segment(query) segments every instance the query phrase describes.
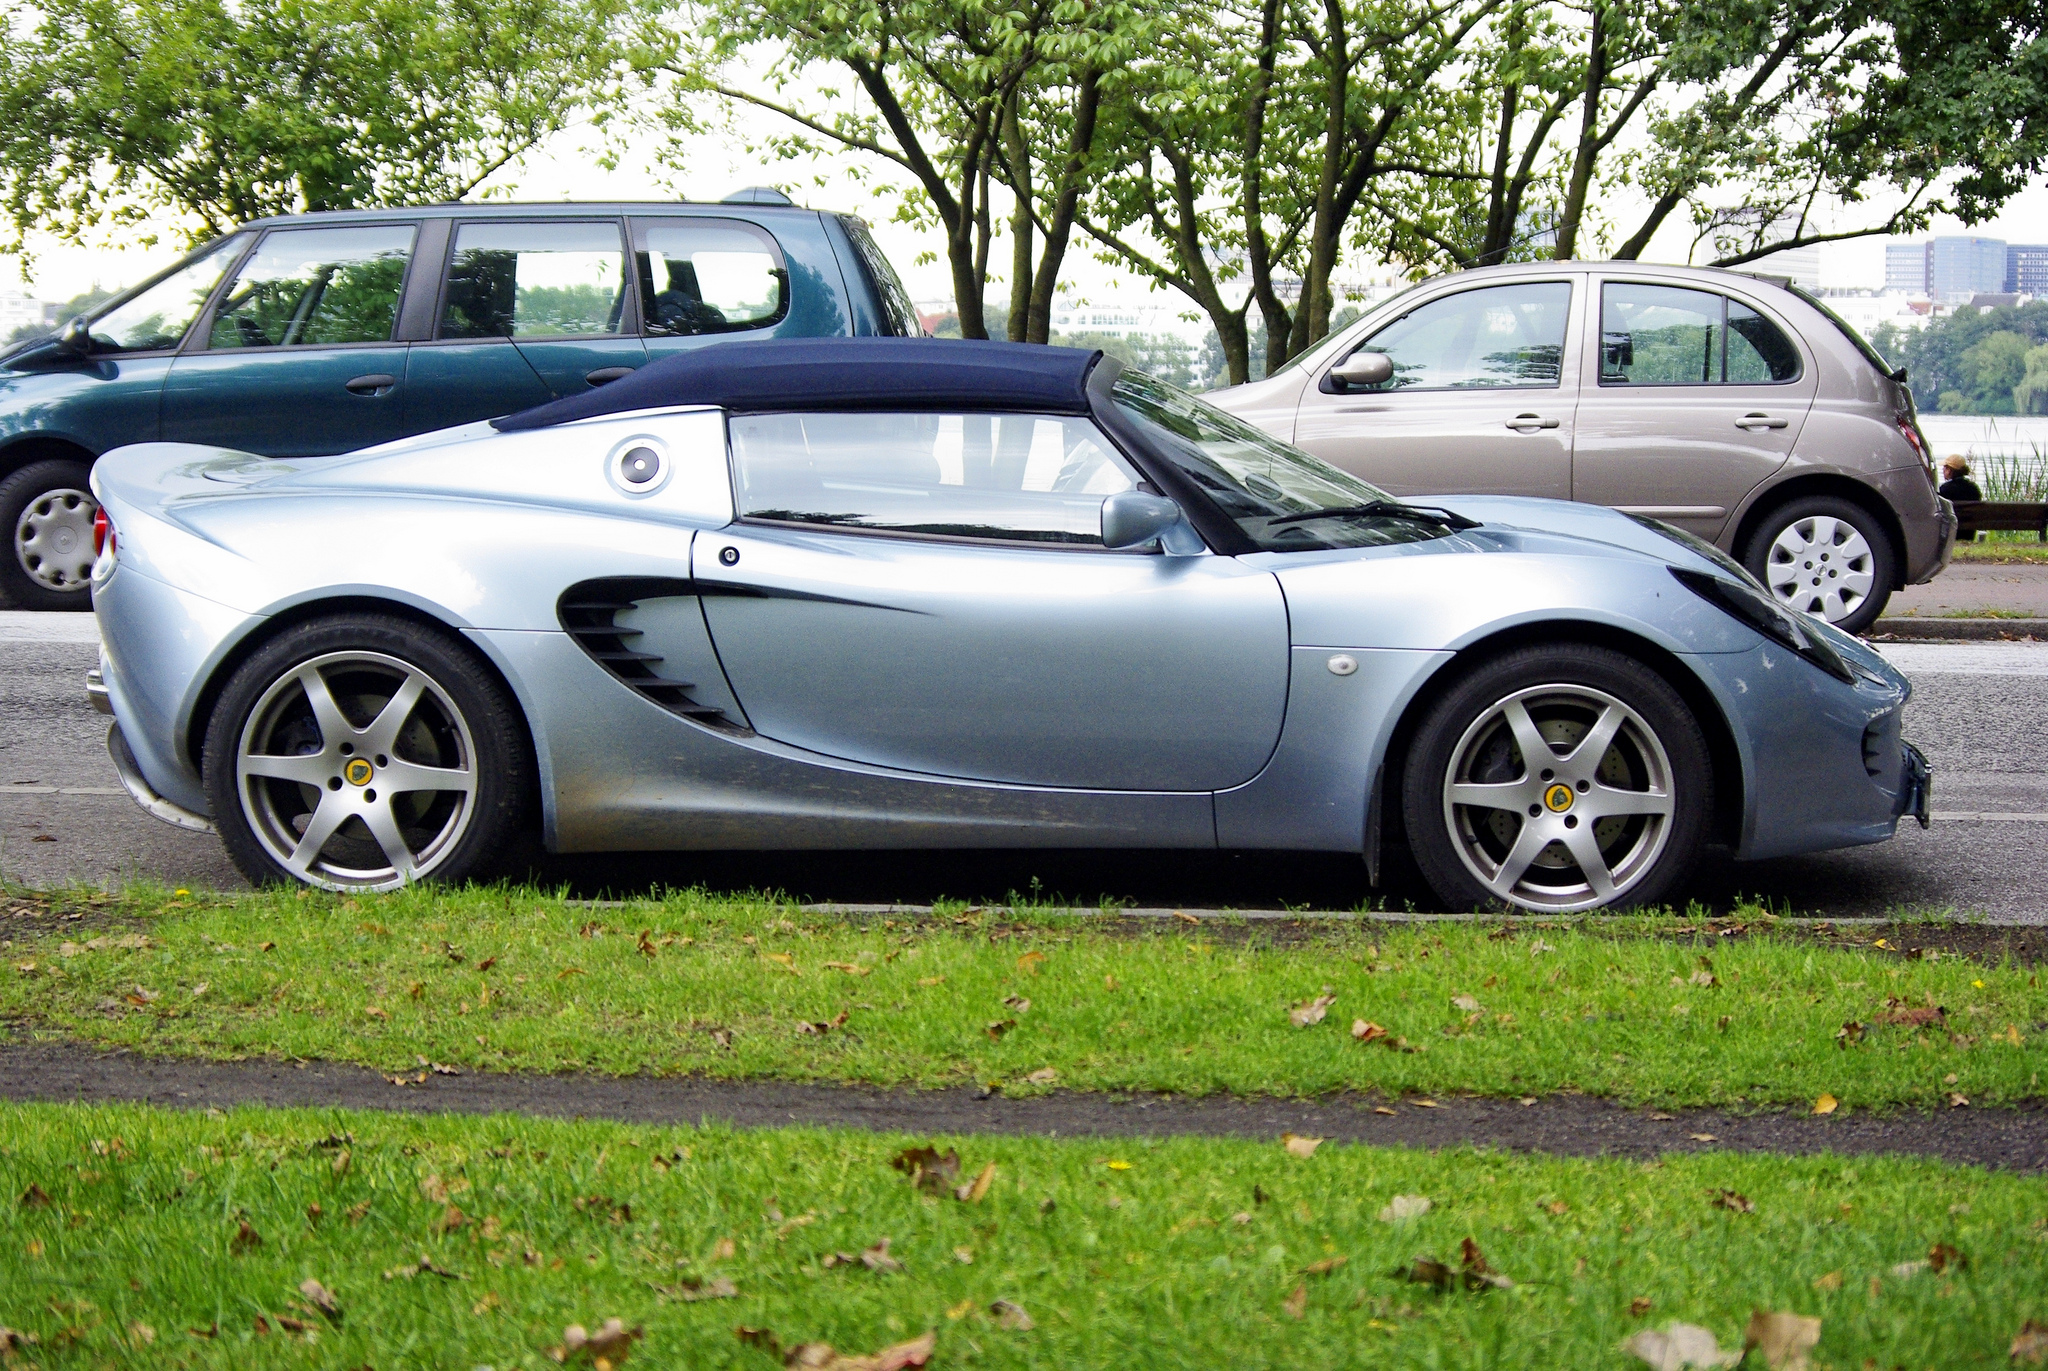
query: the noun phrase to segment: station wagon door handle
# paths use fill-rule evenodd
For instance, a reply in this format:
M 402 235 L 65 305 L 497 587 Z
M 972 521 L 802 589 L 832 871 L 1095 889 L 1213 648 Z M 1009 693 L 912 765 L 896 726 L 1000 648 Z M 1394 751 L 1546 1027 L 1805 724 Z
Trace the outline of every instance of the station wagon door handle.
M 1759 413 L 1751 413 L 1735 420 L 1735 426 L 1746 431 L 1761 429 L 1782 429 L 1788 427 L 1788 419 L 1781 417 L 1774 417 Z
M 397 378 L 391 375 L 378 373 L 360 376 L 346 382 L 346 389 L 356 395 L 372 397 L 381 396 L 390 392 L 397 384 Z
M 1531 413 L 1525 413 L 1506 421 L 1506 426 L 1521 432 L 1531 432 L 1542 429 L 1557 429 L 1560 425 L 1560 419 L 1553 417 L 1544 417 Z
M 587 373 L 585 380 L 593 387 L 600 386 L 632 374 L 635 368 L 627 366 L 614 366 L 594 370 Z

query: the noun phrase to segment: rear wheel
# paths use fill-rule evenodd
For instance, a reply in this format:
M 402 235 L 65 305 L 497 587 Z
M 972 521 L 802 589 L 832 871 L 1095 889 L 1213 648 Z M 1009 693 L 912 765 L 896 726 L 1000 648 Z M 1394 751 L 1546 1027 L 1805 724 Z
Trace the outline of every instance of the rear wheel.
M 1482 665 L 1455 685 L 1427 715 L 1414 741 L 1403 778 L 1403 818 L 1414 857 L 1430 887 L 1450 910 L 1511 906 L 1549 912 L 1658 903 L 1668 898 L 1688 874 L 1703 844 L 1712 803 L 1712 773 L 1705 738 L 1680 695 L 1656 673 L 1626 655 L 1592 646 L 1564 645 L 1516 651 Z
M 217 826 L 236 866 L 255 884 L 295 881 L 331 890 L 383 890 L 426 879 L 449 882 L 494 875 L 524 816 L 532 773 L 514 705 L 494 677 L 460 644 L 399 618 L 365 615 L 319 620 L 295 627 L 260 649 L 231 676 L 209 725 L 204 752 L 204 779 Z
M 19 609 L 90 611 L 90 576 L 95 557 L 93 526 L 97 508 L 89 487 L 89 463 L 65 459 L 32 462 L 0 482 L 0 528 L 9 538 L 6 554 L 0 557 L 0 602 Z
M 1891 542 L 1878 519 L 1861 506 L 1837 497 L 1817 496 L 1794 500 L 1768 514 L 1751 537 L 1742 559 L 1745 565 L 1785 606 L 1823 619 L 1846 632 L 1862 633 L 1876 621 L 1888 601 L 1894 581 L 1894 556 Z

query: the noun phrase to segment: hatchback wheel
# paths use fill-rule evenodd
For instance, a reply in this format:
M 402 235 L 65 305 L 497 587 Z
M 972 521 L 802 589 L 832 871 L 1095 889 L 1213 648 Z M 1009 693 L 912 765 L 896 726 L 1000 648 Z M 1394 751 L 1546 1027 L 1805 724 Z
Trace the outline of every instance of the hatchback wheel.
M 1549 912 L 1658 903 L 1678 887 L 1698 857 L 1712 805 L 1712 771 L 1703 734 L 1679 694 L 1657 674 L 1628 656 L 1600 648 L 1574 645 L 1520 650 L 1484 664 L 1461 681 L 1429 712 L 1413 743 L 1403 778 L 1403 816 L 1413 855 L 1432 889 L 1450 910 L 1511 906 Z
M 531 783 L 527 748 L 514 706 L 499 683 L 466 648 L 409 622 L 382 616 L 351 616 L 301 624 L 257 651 L 229 680 L 207 731 L 203 777 L 219 831 L 237 867 L 255 884 L 295 881 L 331 890 L 384 890 L 429 878 L 449 882 L 490 875 L 521 824 Z
M 1846 632 L 1861 633 L 1877 620 L 1890 596 L 1894 574 L 1892 546 L 1879 521 L 1860 506 L 1835 497 L 1812 497 L 1792 501 L 1769 514 L 1751 538 L 1742 561 L 1783 605 L 1825 620 Z
M 90 611 L 90 576 L 95 557 L 93 523 L 98 508 L 90 492 L 88 464 L 69 460 L 47 460 L 32 463 L 0 481 L 0 527 L 9 537 L 8 552 L 0 560 L 0 602 L 21 609 Z

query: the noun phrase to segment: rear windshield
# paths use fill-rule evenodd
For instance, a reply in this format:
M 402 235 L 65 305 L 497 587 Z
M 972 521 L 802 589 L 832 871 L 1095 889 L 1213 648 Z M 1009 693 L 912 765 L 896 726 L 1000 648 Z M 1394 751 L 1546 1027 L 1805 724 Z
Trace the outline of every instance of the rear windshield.
M 1862 356 L 1887 377 L 1899 380 L 1898 369 L 1861 334 L 1856 328 L 1826 305 L 1822 300 L 1796 284 L 1787 283 L 1786 289 L 1822 314 L 1854 345 Z

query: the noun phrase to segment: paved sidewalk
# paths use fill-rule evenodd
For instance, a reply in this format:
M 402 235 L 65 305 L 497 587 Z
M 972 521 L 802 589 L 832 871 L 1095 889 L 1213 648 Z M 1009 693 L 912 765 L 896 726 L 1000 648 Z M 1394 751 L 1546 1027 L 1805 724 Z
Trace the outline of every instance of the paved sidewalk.
M 2048 618 L 2048 564 L 2007 564 L 1955 563 L 1929 584 L 1909 587 L 1893 594 L 1882 618 L 1974 616 Z M 1982 615 L 1985 610 L 1996 611 L 1996 615 Z

